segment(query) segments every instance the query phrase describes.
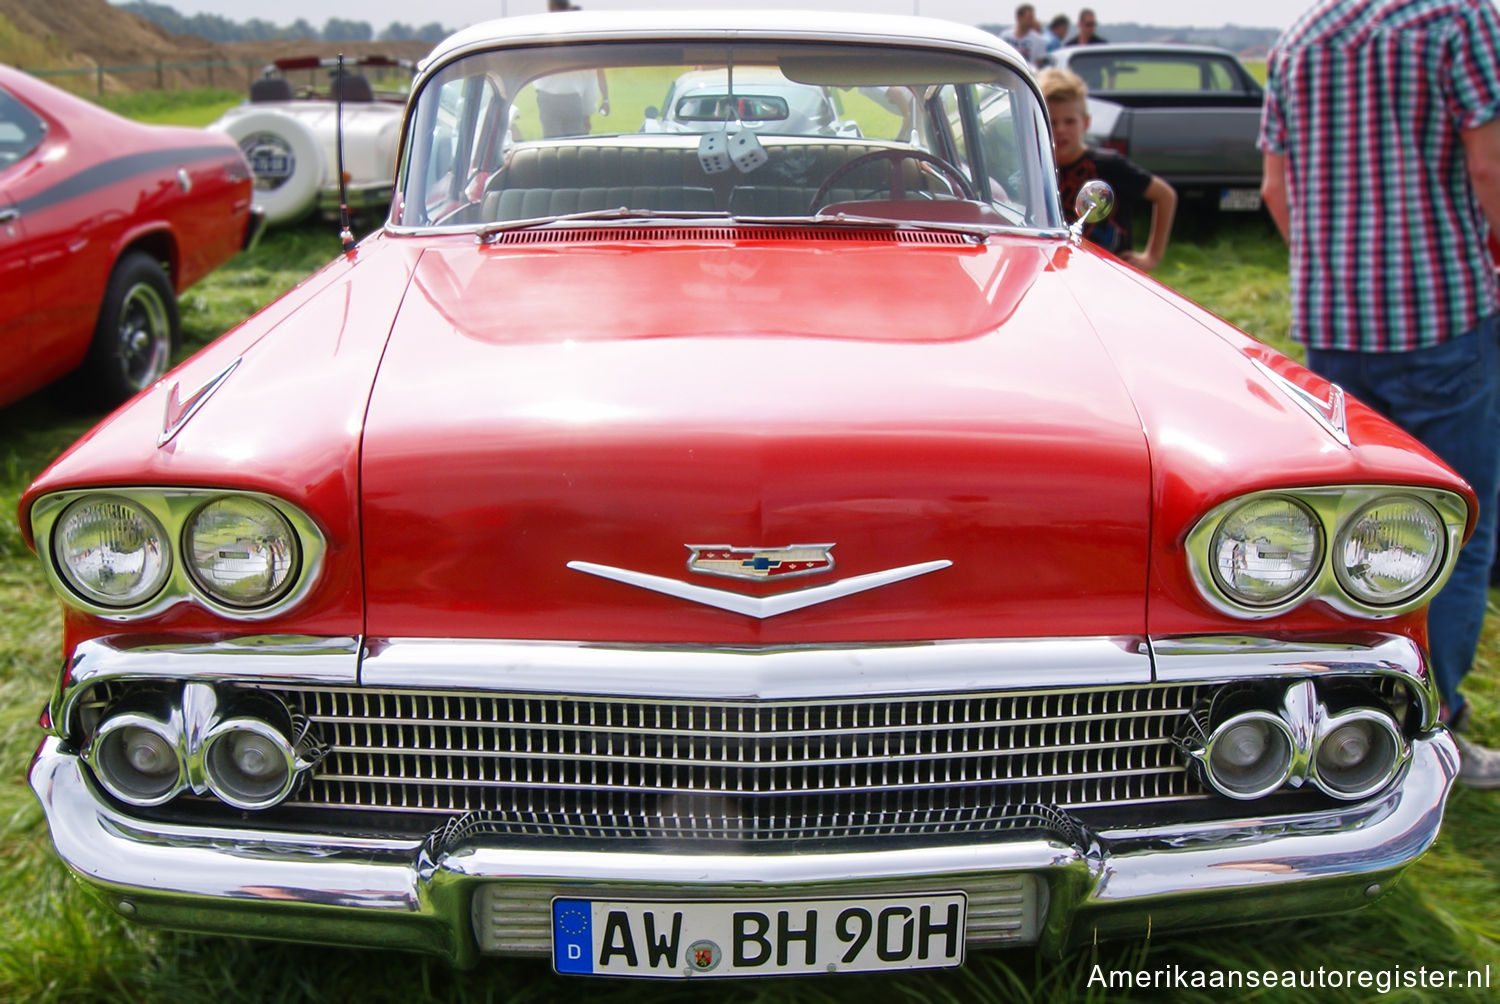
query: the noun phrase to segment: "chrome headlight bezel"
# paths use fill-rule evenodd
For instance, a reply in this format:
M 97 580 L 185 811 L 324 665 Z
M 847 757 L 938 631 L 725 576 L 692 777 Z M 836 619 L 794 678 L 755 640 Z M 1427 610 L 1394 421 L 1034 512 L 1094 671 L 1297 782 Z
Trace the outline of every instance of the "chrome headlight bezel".
M 113 492 L 98 492 L 71 501 L 58 512 L 54 525 L 58 531 L 47 541 L 47 558 L 54 566 L 59 578 L 77 600 L 111 610 L 126 610 L 148 603 L 166 586 L 173 572 L 173 556 L 170 535 L 149 508 L 122 494 Z M 68 521 L 69 514 L 88 505 L 115 505 L 130 509 L 143 526 L 146 537 L 155 539 L 158 552 L 158 569 L 136 599 L 121 601 L 111 598 L 82 580 L 76 569 L 69 565 L 63 554 L 65 543 L 61 529 Z
M 1242 607 L 1250 609 L 1264 609 L 1283 606 L 1295 602 L 1298 597 L 1316 582 L 1320 566 L 1324 562 L 1327 544 L 1321 521 L 1307 505 L 1291 494 L 1264 493 L 1228 508 L 1218 520 L 1209 537 L 1209 571 L 1220 593 Z M 1265 600 L 1251 600 L 1238 591 L 1225 579 L 1216 553 L 1219 534 L 1233 518 L 1251 508 L 1266 502 L 1283 504 L 1307 519 L 1311 539 L 1307 541 L 1310 557 L 1306 573 L 1279 597 Z
M 230 619 L 245 621 L 265 620 L 279 615 L 302 602 L 320 576 L 327 551 L 326 538 L 311 518 L 286 500 L 261 492 L 226 489 L 133 487 L 59 492 L 40 497 L 31 510 L 32 529 L 48 582 L 65 602 L 96 617 L 117 621 L 130 621 L 154 616 L 177 604 L 191 603 Z M 71 585 L 56 557 L 54 535 L 61 516 L 72 504 L 89 497 L 112 497 L 124 499 L 148 513 L 163 529 L 165 544 L 171 551 L 166 582 L 149 598 L 130 606 L 112 606 L 92 601 Z M 218 600 L 196 582 L 185 556 L 185 535 L 190 521 L 204 506 L 224 497 L 243 497 L 271 507 L 291 527 L 299 552 L 290 583 L 260 606 L 236 606 Z
M 194 585 L 201 593 L 224 606 L 239 610 L 252 610 L 270 606 L 295 585 L 298 566 L 301 560 L 301 547 L 297 534 L 283 513 L 275 506 L 248 495 L 236 493 L 216 496 L 197 507 L 184 523 L 181 538 L 181 558 Z M 201 522 L 210 511 L 221 506 L 238 508 L 240 518 L 251 523 L 262 522 L 266 529 L 282 540 L 285 552 L 281 557 L 282 576 L 262 596 L 246 600 L 232 598 L 221 585 L 215 586 L 200 563 L 198 534 L 204 531 Z M 270 562 L 273 572 L 277 564 L 274 546 Z
M 1340 535 L 1334 539 L 1330 553 L 1330 561 L 1341 588 L 1357 601 L 1373 607 L 1387 607 L 1401 604 L 1410 596 L 1425 592 L 1432 580 L 1442 572 L 1443 552 L 1439 552 L 1419 585 L 1408 588 L 1391 599 L 1382 601 L 1374 599 L 1362 591 L 1352 582 L 1341 556 L 1350 536 L 1363 516 L 1379 505 L 1388 502 L 1413 503 L 1428 510 L 1441 526 L 1445 524 L 1442 515 L 1424 499 L 1408 493 L 1392 493 L 1366 503 L 1349 516 L 1340 528 Z
M 1391 618 L 1420 608 L 1430 601 L 1452 572 L 1469 514 L 1463 497 L 1443 489 L 1416 486 L 1363 484 L 1270 489 L 1240 495 L 1213 508 L 1194 524 L 1185 540 L 1189 570 L 1201 595 L 1217 611 L 1239 619 L 1258 620 L 1280 615 L 1313 600 L 1319 600 L 1344 613 L 1372 619 Z M 1321 564 L 1302 588 L 1277 603 L 1253 606 L 1236 599 L 1219 583 L 1211 546 L 1216 532 L 1225 519 L 1245 504 L 1279 496 L 1296 501 L 1310 511 L 1321 526 L 1323 544 Z M 1441 553 L 1433 564 L 1436 570 L 1422 587 L 1398 602 L 1376 605 L 1347 589 L 1335 568 L 1334 550 L 1351 522 L 1370 506 L 1386 498 L 1412 498 L 1434 509 L 1444 527 Z

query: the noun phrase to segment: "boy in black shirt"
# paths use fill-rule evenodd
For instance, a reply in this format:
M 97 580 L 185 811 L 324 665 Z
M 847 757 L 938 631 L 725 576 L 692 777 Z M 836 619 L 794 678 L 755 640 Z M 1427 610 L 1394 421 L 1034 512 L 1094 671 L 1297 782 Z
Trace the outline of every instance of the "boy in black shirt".
M 1160 262 L 1168 241 L 1177 200 L 1175 191 L 1165 181 L 1141 169 L 1117 152 L 1085 146 L 1083 138 L 1089 123 L 1086 85 L 1077 75 L 1065 70 L 1047 69 L 1037 76 L 1049 110 L 1064 214 L 1070 223 L 1075 219 L 1074 206 L 1079 191 L 1087 181 L 1098 179 L 1107 182 L 1114 191 L 1116 206 L 1112 215 L 1105 220 L 1085 227 L 1084 237 L 1142 270 L 1151 272 Z M 1149 234 L 1144 252 L 1132 251 L 1131 234 L 1132 217 L 1144 201 L 1151 206 Z

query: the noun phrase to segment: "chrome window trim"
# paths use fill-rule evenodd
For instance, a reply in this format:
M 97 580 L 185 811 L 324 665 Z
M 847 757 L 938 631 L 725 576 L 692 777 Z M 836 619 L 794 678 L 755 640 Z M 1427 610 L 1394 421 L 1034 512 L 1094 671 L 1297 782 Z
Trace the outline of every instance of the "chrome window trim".
M 1220 503 L 1199 519 L 1185 537 L 1185 550 L 1190 573 L 1199 593 L 1215 611 L 1240 619 L 1258 620 L 1277 616 L 1312 600 L 1321 600 L 1338 611 L 1363 618 L 1386 619 L 1416 610 L 1427 604 L 1448 579 L 1456 562 L 1469 514 L 1462 496 L 1442 489 L 1404 485 L 1358 484 L 1277 488 L 1240 495 Z M 1219 585 L 1213 571 L 1212 537 L 1224 515 L 1253 500 L 1279 496 L 1293 499 L 1307 506 L 1321 525 L 1324 542 L 1321 564 L 1308 583 L 1289 598 L 1274 604 L 1251 607 L 1234 600 Z M 1347 520 L 1369 503 L 1388 496 L 1411 496 L 1435 508 L 1445 527 L 1444 552 L 1438 563 L 1438 570 L 1425 587 L 1400 603 L 1382 606 L 1361 602 L 1344 590 L 1335 571 L 1333 551 Z
M 220 488 L 111 486 L 94 489 L 75 489 L 48 494 L 35 501 L 30 516 L 34 540 L 48 582 L 65 603 L 106 620 L 126 622 L 154 616 L 179 603 L 191 602 L 232 620 L 257 621 L 277 617 L 300 602 L 310 592 L 321 573 L 327 550 L 327 540 L 315 522 L 298 507 L 279 497 L 262 492 Z M 79 499 L 98 496 L 118 496 L 140 506 L 159 522 L 165 532 L 170 569 L 164 585 L 145 602 L 129 607 L 105 606 L 86 599 L 69 582 L 56 560 L 52 533 L 64 509 Z M 196 585 L 187 566 L 184 543 L 186 527 L 193 514 L 206 503 L 227 496 L 251 498 L 273 507 L 289 524 L 296 535 L 300 550 L 295 582 L 274 601 L 261 607 L 239 608 L 217 601 Z

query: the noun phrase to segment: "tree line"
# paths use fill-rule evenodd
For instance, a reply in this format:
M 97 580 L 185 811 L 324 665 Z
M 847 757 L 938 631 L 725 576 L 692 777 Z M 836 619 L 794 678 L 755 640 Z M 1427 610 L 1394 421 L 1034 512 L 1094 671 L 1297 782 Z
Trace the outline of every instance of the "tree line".
M 446 38 L 451 31 L 437 22 L 415 27 L 401 22 L 393 22 L 378 31 L 368 22 L 330 17 L 320 28 L 301 17 L 289 25 L 279 26 L 258 18 L 237 22 L 216 14 L 201 13 L 188 16 L 167 5 L 143 0 L 133 0 L 118 7 L 153 22 L 171 33 L 198 36 L 214 42 L 257 42 L 279 40 L 348 41 L 421 41 L 436 43 Z

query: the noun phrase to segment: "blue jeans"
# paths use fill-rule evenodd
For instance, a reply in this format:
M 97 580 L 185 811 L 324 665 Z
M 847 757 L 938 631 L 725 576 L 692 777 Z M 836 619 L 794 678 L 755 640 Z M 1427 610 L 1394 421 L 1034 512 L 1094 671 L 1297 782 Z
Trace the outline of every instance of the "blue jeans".
M 1500 314 L 1486 318 L 1476 329 L 1431 348 L 1402 352 L 1377 353 L 1308 349 L 1308 366 L 1404 429 L 1435 453 L 1468 482 L 1480 501 L 1478 524 L 1460 554 L 1451 578 L 1428 607 L 1429 659 L 1450 718 L 1458 713 L 1465 701 L 1457 688 L 1472 664 L 1486 608 L 1491 560 L 1495 552 L 1497 503 L 1500 499 Z

